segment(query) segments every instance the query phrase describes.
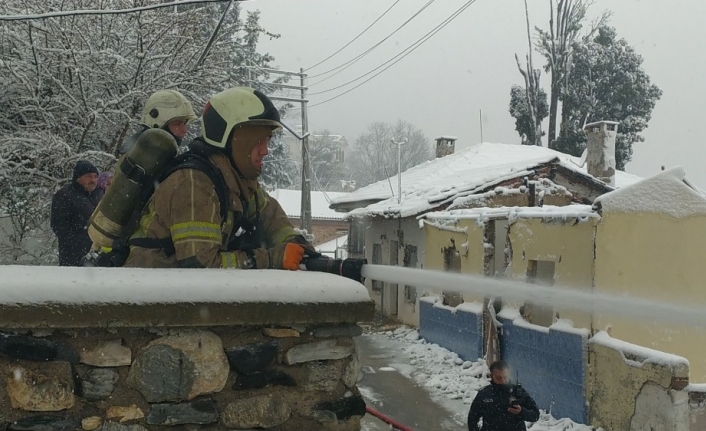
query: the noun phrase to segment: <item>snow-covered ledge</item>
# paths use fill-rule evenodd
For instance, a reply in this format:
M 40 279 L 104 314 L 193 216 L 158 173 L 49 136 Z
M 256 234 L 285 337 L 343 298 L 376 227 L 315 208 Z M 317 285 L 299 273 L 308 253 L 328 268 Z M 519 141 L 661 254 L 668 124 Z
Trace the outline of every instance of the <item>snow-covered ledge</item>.
M 306 272 L 265 271 L 105 269 L 5 266 L 0 268 L 0 363 L 0 430 L 63 430 L 142 431 L 171 426 L 213 430 L 258 429 L 298 430 L 302 429 L 359 430 L 365 405 L 356 386 L 359 365 L 353 338 L 362 332 L 356 322 L 371 319 L 375 307 L 363 285 L 335 275 Z
M 364 285 L 343 277 L 316 272 L 263 270 L 163 269 L 85 268 L 18 266 L 1 266 L 0 272 L 0 328 L 104 327 L 260 325 L 358 322 L 370 318 L 375 310 Z

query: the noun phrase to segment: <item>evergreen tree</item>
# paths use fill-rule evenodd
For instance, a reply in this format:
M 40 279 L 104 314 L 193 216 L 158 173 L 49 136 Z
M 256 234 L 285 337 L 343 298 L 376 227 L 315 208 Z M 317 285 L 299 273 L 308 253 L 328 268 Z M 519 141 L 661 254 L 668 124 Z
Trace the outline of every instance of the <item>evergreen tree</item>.
M 509 106 L 510 115 L 515 119 L 515 126 L 516 130 L 520 136 L 522 145 L 534 145 L 530 138 L 538 127 L 532 125 L 532 118 L 528 110 L 527 93 L 525 89 L 518 85 L 514 85 L 511 89 L 511 98 Z M 544 90 L 539 89 L 538 111 L 537 120 L 540 123 L 549 115 L 549 108 L 547 102 L 547 95 Z M 545 136 L 544 131 L 541 136 Z
M 584 124 L 601 120 L 619 121 L 616 141 L 616 168 L 622 170 L 631 159 L 633 152 L 633 144 L 644 140 L 640 133 L 647 127 L 652 111 L 662 92 L 650 79 L 642 67 L 642 57 L 623 39 L 618 39 L 614 28 L 602 25 L 593 39 L 583 43 L 576 43 L 573 50 L 573 69 L 569 77 L 566 90 L 562 95 L 562 120 L 561 129 L 556 148 L 560 151 L 579 156 L 585 148 L 586 137 L 582 130 Z

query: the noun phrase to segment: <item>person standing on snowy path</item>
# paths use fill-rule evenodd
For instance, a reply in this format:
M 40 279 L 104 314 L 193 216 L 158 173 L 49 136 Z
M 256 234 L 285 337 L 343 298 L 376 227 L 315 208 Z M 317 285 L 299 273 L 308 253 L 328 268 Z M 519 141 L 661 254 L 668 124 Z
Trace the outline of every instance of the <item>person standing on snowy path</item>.
M 539 412 L 535 402 L 530 396 L 519 384 L 511 385 L 509 378 L 509 367 L 505 361 L 496 361 L 490 365 L 491 379 L 491 384 L 481 389 L 476 396 L 471 406 L 468 417 L 468 431 L 526 431 L 525 421 L 534 422 L 539 419 Z M 477 424 L 482 419 L 482 428 Z

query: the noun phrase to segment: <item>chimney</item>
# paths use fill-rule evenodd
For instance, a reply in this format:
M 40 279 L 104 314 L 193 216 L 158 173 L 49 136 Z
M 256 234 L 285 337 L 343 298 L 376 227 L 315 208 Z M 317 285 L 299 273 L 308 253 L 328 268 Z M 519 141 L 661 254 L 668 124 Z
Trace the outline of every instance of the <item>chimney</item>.
M 616 167 L 615 148 L 615 141 L 619 122 L 609 121 L 599 121 L 584 126 L 584 130 L 587 136 L 587 155 L 586 160 L 588 173 L 603 182 L 611 186 L 615 186 L 615 171 Z
M 440 158 L 454 153 L 456 137 L 448 136 L 442 136 L 437 138 L 436 139 L 436 157 Z

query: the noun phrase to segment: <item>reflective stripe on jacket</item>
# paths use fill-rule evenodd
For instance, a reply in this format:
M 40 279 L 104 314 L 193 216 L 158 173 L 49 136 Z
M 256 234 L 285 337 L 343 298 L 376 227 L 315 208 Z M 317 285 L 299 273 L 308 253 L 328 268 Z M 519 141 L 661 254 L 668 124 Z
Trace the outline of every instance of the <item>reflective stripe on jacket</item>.
M 228 243 L 233 233 L 235 222 L 244 216 L 243 201 L 248 209 L 245 220 L 256 225 L 258 207 L 263 230 L 261 249 L 254 252 L 257 268 L 268 268 L 268 258 L 265 250 L 279 243 L 290 242 L 300 235 L 292 226 L 278 202 L 264 191 L 257 182 L 240 178 L 224 154 L 210 155 L 210 160 L 221 172 L 227 187 L 230 206 L 226 222 L 222 224 L 219 201 L 214 185 L 205 173 L 194 169 L 184 169 L 175 171 L 158 186 L 142 214 L 138 228 L 130 239 L 148 238 L 163 239 L 171 237 L 175 254 L 169 255 L 165 248 L 145 248 L 131 245 L 129 257 L 124 266 L 129 267 L 170 268 L 176 267 L 245 268 L 247 254 L 241 250 L 228 250 Z

